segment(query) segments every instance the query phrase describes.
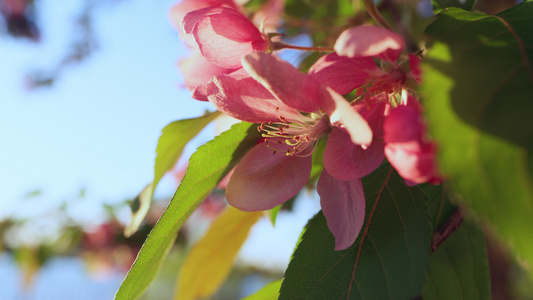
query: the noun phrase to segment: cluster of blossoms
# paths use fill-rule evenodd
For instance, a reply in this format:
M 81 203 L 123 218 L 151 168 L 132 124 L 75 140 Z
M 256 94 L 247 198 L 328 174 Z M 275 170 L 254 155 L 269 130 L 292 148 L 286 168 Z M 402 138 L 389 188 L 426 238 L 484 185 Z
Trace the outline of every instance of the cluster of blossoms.
M 231 205 L 245 211 L 253 211 L 271 209 L 295 196 L 309 180 L 312 166 L 312 154 L 320 140 L 327 141 L 323 157 L 324 168 L 318 181 L 317 188 L 328 226 L 335 237 L 336 250 L 346 249 L 354 243 L 363 225 L 365 210 L 365 199 L 361 179 L 377 168 L 386 158 L 409 185 L 440 182 L 435 162 L 436 146 L 427 139 L 421 113 L 422 107 L 413 95 L 412 90 L 421 79 L 418 56 L 404 54 L 404 41 L 400 36 L 388 30 L 373 26 L 360 26 L 345 30 L 338 38 L 334 46 L 334 52 L 321 57 L 306 74 L 271 53 L 280 47 L 265 35 L 242 13 L 243 9 L 231 0 L 185 0 L 174 7 L 171 12 L 181 36 L 193 50 L 193 56 L 180 63 L 187 87 L 192 90 L 193 98 L 210 102 L 221 112 L 239 120 L 261 124 L 257 127 L 263 134 L 263 139 L 245 155 L 234 170 L 226 189 L 226 198 Z M 282 6 L 281 1 L 271 1 L 266 14 L 276 15 L 276 7 Z M 349 94 L 356 98 L 350 103 L 343 95 Z

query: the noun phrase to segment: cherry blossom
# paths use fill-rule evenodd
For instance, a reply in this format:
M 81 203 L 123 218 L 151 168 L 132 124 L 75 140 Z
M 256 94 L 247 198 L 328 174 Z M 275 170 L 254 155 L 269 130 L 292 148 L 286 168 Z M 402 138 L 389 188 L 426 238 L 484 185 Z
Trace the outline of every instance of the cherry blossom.
M 189 12 L 183 19 L 182 24 L 185 33 L 193 36 L 202 54 L 208 61 L 227 69 L 236 69 L 241 67 L 241 58 L 248 53 L 266 51 L 269 45 L 268 41 L 264 35 L 256 28 L 254 24 L 238 11 L 224 7 L 209 7 Z
M 190 12 L 196 10 L 208 7 L 222 6 L 231 8 L 239 11 L 241 7 L 232 0 L 183 0 L 173 5 L 170 9 L 168 15 L 170 23 L 175 30 L 180 31 L 181 29 L 181 23 L 185 15 Z
M 229 74 L 236 75 L 245 74 L 239 60 L 247 53 L 258 51 L 265 51 L 269 46 L 268 41 L 250 21 L 237 10 L 229 7 L 236 7 L 235 5 L 231 6 L 232 1 L 200 1 L 200 3 L 179 3 L 174 9 L 175 18 L 181 18 L 182 32 L 181 38 L 185 40 L 193 49 L 193 53 L 190 57 L 179 61 L 179 67 L 184 75 L 186 87 L 192 91 L 192 98 L 207 102 L 206 84 L 214 75 Z M 189 9 L 197 8 L 208 4 L 212 5 L 189 11 L 183 16 L 182 14 Z
M 370 95 L 377 94 L 381 92 L 394 93 L 400 93 L 404 88 L 414 86 L 420 79 L 419 57 L 410 54 L 408 59 L 398 62 L 405 45 L 400 36 L 395 33 L 385 29 L 373 26 L 359 26 L 344 31 L 337 40 L 334 47 L 336 52 L 322 57 L 311 67 L 309 73 L 318 80 L 342 94 L 346 94 L 359 87 L 364 87 L 364 89 L 358 89 L 358 96 L 366 93 Z M 381 62 L 379 67 L 375 60 Z
M 208 86 L 208 98 L 218 110 L 228 115 L 241 120 L 261 124 L 258 129 L 263 133 L 263 140 L 249 151 L 242 159 L 235 169 L 226 190 L 226 197 L 230 204 L 244 211 L 253 211 L 269 209 L 281 204 L 296 195 L 308 180 L 311 170 L 312 159 L 311 155 L 320 139 L 327 136 L 333 129 L 347 134 L 339 136 L 341 143 L 370 146 L 372 139 L 372 132 L 367 122 L 343 97 L 329 88 L 324 87 L 308 75 L 301 73 L 288 63 L 268 54 L 262 53 L 253 53 L 243 57 L 243 66 L 252 77 L 220 75 L 213 78 Z M 339 179 L 325 169 L 318 183 L 322 207 L 330 228 L 336 238 L 336 250 L 344 249 L 350 246 L 356 239 L 363 223 L 365 201 L 360 178 Z M 332 170 L 337 167 L 336 162 L 325 155 L 324 160 L 330 160 Z
M 421 113 L 423 108 L 412 95 L 406 94 L 400 103 L 394 109 L 390 103 L 386 93 L 382 93 L 365 100 L 365 103 L 360 103 L 353 105 L 367 121 L 373 132 L 374 140 L 371 146 L 365 150 L 343 142 L 343 132 L 334 130 L 331 132 L 324 155 L 324 165 L 330 174 L 340 179 L 351 179 L 365 176 L 377 168 L 385 157 L 410 186 L 427 182 L 438 184 L 441 180 L 436 163 L 436 145 L 427 139 L 425 125 Z
M 409 55 L 409 59 L 399 62 L 405 45 L 400 36 L 388 30 L 373 26 L 359 26 L 344 31 L 337 40 L 334 48 L 336 52 L 322 57 L 310 68 L 309 75 L 343 95 L 357 88 L 358 102 L 354 105 L 366 119 L 372 128 L 375 139 L 370 149 L 363 150 L 336 140 L 345 133 L 333 131 L 330 136 L 330 148 L 326 148 L 326 152 L 335 162 L 335 168 L 329 160 L 324 160 L 325 167 L 332 175 L 345 179 L 364 176 L 375 170 L 385 156 L 410 186 L 426 182 L 439 183 L 440 179 L 435 163 L 436 149 L 435 144 L 426 140 L 424 124 L 421 117 L 421 105 L 408 91 L 413 84 L 420 82 L 421 74 L 419 65 L 420 61 L 416 55 Z M 352 164 L 360 164 L 360 168 L 345 167 Z M 376 62 L 380 62 L 380 68 Z

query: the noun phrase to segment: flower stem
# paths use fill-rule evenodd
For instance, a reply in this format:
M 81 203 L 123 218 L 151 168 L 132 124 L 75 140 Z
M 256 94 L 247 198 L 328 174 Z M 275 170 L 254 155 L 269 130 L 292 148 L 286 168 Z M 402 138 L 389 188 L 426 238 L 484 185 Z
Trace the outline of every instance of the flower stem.
M 365 6 L 367 10 L 370 15 L 376 22 L 378 24 L 384 28 L 388 29 L 392 31 L 392 28 L 385 18 L 381 15 L 372 0 L 363 0 Z
M 283 43 L 283 42 L 276 41 L 271 43 L 271 46 L 273 50 L 289 49 L 293 49 L 307 51 L 330 52 L 335 50 L 331 47 L 309 47 L 292 45 Z

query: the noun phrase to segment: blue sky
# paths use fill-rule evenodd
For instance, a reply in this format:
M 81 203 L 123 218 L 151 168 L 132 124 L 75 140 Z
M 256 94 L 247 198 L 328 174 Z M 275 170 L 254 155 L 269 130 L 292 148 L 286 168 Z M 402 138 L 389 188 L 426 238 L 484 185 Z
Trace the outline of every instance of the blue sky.
M 180 88 L 181 77 L 176 68 L 177 59 L 185 55 L 177 35 L 167 23 L 166 12 L 172 1 L 142 1 L 130 0 L 101 5 L 95 15 L 95 33 L 99 41 L 99 50 L 80 64 L 66 68 L 53 87 L 35 90 L 25 90 L 25 76 L 29 71 L 53 68 L 62 58 L 68 49 L 73 34 L 72 19 L 80 13 L 84 1 L 62 1 L 40 0 L 38 20 L 42 25 L 42 40 L 38 45 L 25 41 L 4 38 L 0 42 L 0 135 L 2 139 L 0 150 L 0 179 L 3 195 L 0 205 L 0 214 L 19 212 L 20 204 L 26 194 L 35 190 L 41 190 L 42 194 L 34 199 L 43 205 L 51 205 L 77 195 L 81 188 L 85 188 L 87 201 L 93 202 L 119 202 L 135 196 L 151 179 L 156 146 L 160 131 L 164 126 L 174 120 L 201 115 L 210 105 L 189 99 L 189 92 Z
M 27 229 L 25 241 L 33 240 L 47 228 L 51 231 L 57 230 L 56 220 L 44 220 L 47 211 L 55 210 L 65 200 L 71 205 L 70 214 L 79 222 L 90 225 L 104 221 L 102 203 L 120 203 L 135 196 L 152 179 L 155 150 L 161 129 L 174 120 L 199 116 L 207 109 L 212 109 L 210 104 L 190 99 L 190 92 L 182 87 L 182 79 L 176 66 L 178 59 L 186 55 L 186 50 L 169 24 L 166 14 L 173 1 L 167 0 L 152 1 L 136 0 L 113 1 L 99 6 L 94 16 L 94 26 L 100 47 L 94 54 L 80 64 L 67 67 L 51 88 L 29 90 L 25 88 L 25 76 L 30 71 L 51 69 L 63 58 L 71 42 L 74 31 L 72 19 L 80 14 L 85 0 L 63 1 L 39 0 L 38 21 L 41 25 L 41 42 L 37 44 L 5 37 L 0 42 L 0 136 L 2 140 L 0 148 L 0 184 L 2 191 L 0 202 L 0 218 L 12 215 L 22 218 L 37 218 L 38 232 Z M 287 264 L 302 227 L 319 208 L 316 197 L 307 197 L 299 207 L 300 212 L 297 216 L 282 212 L 274 229 L 265 218 L 252 231 L 252 235 L 241 253 L 241 260 L 280 270 Z M 210 138 L 207 133 L 187 149 L 192 150 Z M 164 181 L 159 193 L 169 196 L 174 190 L 165 189 Z M 36 190 L 42 191 L 39 196 L 28 198 L 28 194 Z M 76 201 L 81 188 L 85 190 L 85 198 Z M 126 220 L 130 211 L 123 211 L 120 215 Z M 292 61 L 291 53 L 285 57 Z

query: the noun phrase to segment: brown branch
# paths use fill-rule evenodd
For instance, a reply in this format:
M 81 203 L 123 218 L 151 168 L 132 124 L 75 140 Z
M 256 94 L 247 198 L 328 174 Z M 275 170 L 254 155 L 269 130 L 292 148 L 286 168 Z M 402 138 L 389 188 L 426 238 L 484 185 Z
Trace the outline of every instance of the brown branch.
M 432 252 L 435 252 L 438 247 L 454 232 L 459 228 L 463 220 L 464 216 L 460 209 L 456 207 L 456 209 L 450 216 L 446 222 L 434 233 L 432 238 L 431 245 Z
M 392 28 L 385 18 L 380 14 L 376 6 L 373 2 L 372 0 L 363 0 L 363 2 L 365 6 L 367 11 L 370 15 L 376 22 L 379 25 L 389 30 L 393 31 Z
M 284 43 L 279 41 L 274 41 L 276 42 L 271 42 L 271 46 L 273 50 L 289 49 L 293 49 L 307 51 L 328 52 L 334 51 L 335 50 L 331 47 L 309 47 L 292 45 Z

